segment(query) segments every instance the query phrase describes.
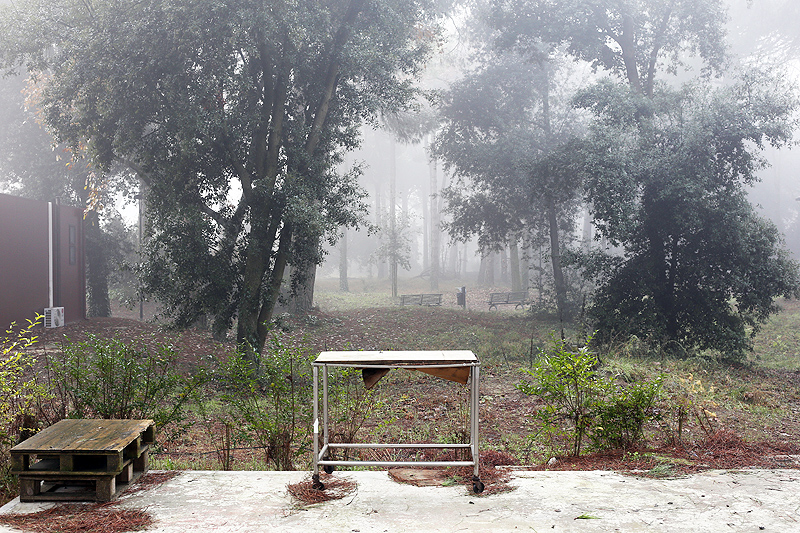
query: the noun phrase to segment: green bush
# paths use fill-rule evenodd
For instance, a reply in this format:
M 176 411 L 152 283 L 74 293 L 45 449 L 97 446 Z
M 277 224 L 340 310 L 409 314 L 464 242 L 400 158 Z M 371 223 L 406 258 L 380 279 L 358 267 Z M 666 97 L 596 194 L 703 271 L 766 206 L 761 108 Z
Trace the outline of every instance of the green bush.
M 0 340 L 0 492 L 8 494 L 14 491 L 15 479 L 9 475 L 10 465 L 8 450 L 26 434 L 34 431 L 36 408 L 41 399 L 47 396 L 47 392 L 37 381 L 35 375 L 31 371 L 36 360 L 27 350 L 35 344 L 37 338 L 31 332 L 41 317 L 37 317 L 37 321 L 29 321 L 25 328 L 17 328 L 13 322 Z
M 583 439 L 593 426 L 598 407 L 604 399 L 611 385 L 610 381 L 596 372 L 599 362 L 598 357 L 587 349 L 591 336 L 584 346 L 574 348 L 569 346 L 565 340 L 554 338 L 549 349 L 542 351 L 532 369 L 522 370 L 532 377 L 533 381 L 521 381 L 517 386 L 524 394 L 540 396 L 544 402 L 544 406 L 535 415 L 543 424 L 547 432 L 561 432 L 562 420 L 567 419 L 571 424 L 571 442 L 570 453 L 575 456 L 580 455 Z
M 597 415 L 591 438 L 594 445 L 600 449 L 609 448 L 630 448 L 643 440 L 645 424 L 654 418 L 653 406 L 660 390 L 662 379 L 658 378 L 652 381 L 644 381 L 624 386 L 616 386 L 610 390 L 606 399 L 597 405 Z
M 580 454 L 584 438 L 588 435 L 596 447 L 600 449 L 632 446 L 643 440 L 645 424 L 654 418 L 653 407 L 661 386 L 662 379 L 648 380 L 623 386 L 616 384 L 612 378 L 599 372 L 600 360 L 587 348 L 591 341 L 590 336 L 583 346 L 571 346 L 564 340 L 554 338 L 549 349 L 542 351 L 532 369 L 524 371 L 533 379 L 521 381 L 517 387 L 524 393 L 541 397 L 545 405 L 534 415 L 542 422 L 544 432 L 552 441 L 564 435 L 570 443 L 569 454 L 576 456 Z M 566 419 L 570 425 L 564 429 L 563 424 Z
M 311 415 L 310 384 L 310 354 L 295 351 L 273 336 L 268 345 L 265 355 L 257 356 L 257 362 L 252 361 L 253 354 L 251 350 L 238 350 L 223 362 L 216 376 L 215 382 L 221 389 L 221 399 L 228 412 L 220 414 L 227 417 L 249 433 L 259 446 L 266 450 L 266 458 L 279 470 L 294 470 L 295 442 L 308 439 Z
M 62 418 L 152 419 L 159 428 L 184 420 L 184 410 L 193 393 L 204 379 L 203 373 L 199 372 L 192 378 L 181 377 L 176 370 L 177 358 L 173 348 L 161 344 L 153 354 L 148 348 L 129 344 L 117 338 L 103 338 L 91 335 L 84 342 L 64 342 L 61 352 L 47 357 L 47 372 L 57 400 L 52 409 Z

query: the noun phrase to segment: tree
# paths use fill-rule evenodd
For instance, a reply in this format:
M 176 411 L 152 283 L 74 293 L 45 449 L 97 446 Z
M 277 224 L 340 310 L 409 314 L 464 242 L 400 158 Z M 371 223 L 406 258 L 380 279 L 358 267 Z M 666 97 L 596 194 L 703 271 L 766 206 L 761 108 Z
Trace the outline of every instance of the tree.
M 689 58 L 695 56 L 705 60 L 704 73 L 721 70 L 725 60 L 725 8 L 722 0 L 707 0 L 699 3 L 694 0 L 644 0 L 633 2 L 622 0 L 494 0 L 491 21 L 498 30 L 497 43 L 499 47 L 534 51 L 544 43 L 564 46 L 570 55 L 625 78 L 634 92 L 652 97 L 658 75 L 664 71 L 676 72 L 680 67 L 690 67 Z
M 662 345 L 683 344 L 685 348 L 715 348 L 740 357 L 748 345 L 747 336 L 774 310 L 773 297 L 797 294 L 798 269 L 783 250 L 775 227 L 756 216 L 743 194 L 762 162 L 757 152 L 766 143 L 780 145 L 789 142 L 796 123 L 791 118 L 798 104 L 794 89 L 762 73 L 749 73 L 725 88 L 715 88 L 707 81 L 697 81 L 678 90 L 668 88 L 659 75 L 688 66 L 691 58 L 701 59 L 704 73 L 720 72 L 724 64 L 724 7 L 720 0 L 697 3 L 686 0 L 633 2 L 564 0 L 560 2 L 514 0 L 499 5 L 494 15 L 509 24 L 500 37 L 506 45 L 528 49 L 536 39 L 563 44 L 572 54 L 625 80 L 623 86 L 608 78 L 581 94 L 577 105 L 593 111 L 596 117 L 590 136 L 572 150 L 574 168 L 584 174 L 587 195 L 600 235 L 622 248 L 622 256 L 597 254 L 586 272 L 600 282 L 591 311 L 600 330 L 597 340 L 635 334 Z M 572 9 L 571 18 L 560 16 Z
M 322 237 L 334 238 L 341 226 L 356 226 L 364 212 L 363 193 L 351 179 L 335 172 L 343 150 L 356 146 L 360 120 L 373 118 L 380 109 L 400 109 L 413 93 L 412 78 L 427 52 L 428 42 L 418 39 L 418 29 L 427 25 L 425 4 L 405 1 L 348 0 L 289 2 L 242 0 L 151 0 L 123 5 L 111 0 L 81 3 L 37 1 L 4 10 L 3 64 L 9 69 L 25 63 L 32 71 L 49 69 L 53 75 L 44 94 L 45 118 L 62 139 L 74 145 L 87 139 L 95 163 L 103 169 L 120 160 L 133 169 L 149 187 L 147 198 L 150 230 L 143 276 L 150 291 L 160 298 L 180 326 L 190 324 L 206 313 L 214 316 L 214 334 L 222 337 L 236 319 L 238 341 L 261 351 L 287 265 L 300 272 L 306 264 L 320 261 Z
M 561 94 L 551 95 L 550 87 L 565 81 L 553 75 L 553 65 L 541 54 L 532 60 L 514 52 L 493 51 L 477 69 L 452 86 L 446 95 L 442 111 L 446 123 L 437 139 L 436 153 L 455 173 L 459 181 L 445 192 L 452 221 L 449 231 L 463 240 L 477 234 L 479 245 L 484 251 L 512 244 L 512 252 L 521 238 L 529 242 L 532 234 L 543 230 L 548 239 L 559 316 L 567 316 L 566 285 L 560 259 L 560 237 L 562 228 L 569 225 L 570 213 L 577 198 L 577 184 L 561 161 L 560 148 L 578 131 L 580 122 Z M 513 267 L 519 272 L 518 263 Z
M 778 145 L 790 142 L 796 123 L 790 119 L 799 104 L 791 88 L 766 75 L 750 73 L 734 85 L 714 90 L 706 85 L 674 91 L 663 88 L 647 103 L 626 89 L 606 83 L 581 96 L 580 103 L 592 107 L 599 118 L 581 151 L 587 191 L 593 200 L 595 219 L 601 233 L 613 244 L 624 248 L 623 256 L 596 256 L 588 271 L 600 281 L 591 312 L 603 340 L 636 335 L 679 352 L 693 348 L 716 349 L 732 357 L 741 357 L 749 347 L 748 339 L 776 308 L 774 297 L 800 295 L 797 264 L 791 260 L 774 225 L 756 215 L 746 196 L 746 186 L 755 180 L 755 172 L 764 164 L 755 151 L 766 143 Z M 636 116 L 645 105 L 649 117 L 645 122 Z

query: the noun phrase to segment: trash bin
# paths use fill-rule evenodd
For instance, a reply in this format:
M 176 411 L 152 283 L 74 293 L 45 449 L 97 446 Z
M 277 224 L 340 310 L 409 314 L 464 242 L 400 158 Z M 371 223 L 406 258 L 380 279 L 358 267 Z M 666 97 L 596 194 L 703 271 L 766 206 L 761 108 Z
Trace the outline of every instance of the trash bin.
M 461 306 L 463 308 L 467 307 L 466 306 L 466 287 L 462 286 L 458 291 L 456 295 L 457 297 L 457 305 Z

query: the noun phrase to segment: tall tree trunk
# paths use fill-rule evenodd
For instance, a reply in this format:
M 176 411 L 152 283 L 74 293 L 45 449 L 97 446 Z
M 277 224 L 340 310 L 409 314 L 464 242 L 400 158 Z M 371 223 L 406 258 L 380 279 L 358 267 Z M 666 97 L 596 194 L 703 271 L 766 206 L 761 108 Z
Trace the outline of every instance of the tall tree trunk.
M 523 290 L 520 274 L 520 263 L 518 243 L 516 237 L 509 240 L 509 268 L 511 276 L 511 283 L 512 291 L 519 291 Z
M 530 239 L 527 235 L 523 235 L 523 252 L 521 258 L 521 290 L 530 291 L 532 248 Z
M 94 209 L 86 212 L 84 226 L 85 230 L 87 274 L 86 278 L 87 292 L 87 313 L 89 317 L 111 317 L 111 308 L 108 287 L 109 264 L 104 241 L 104 233 L 100 226 L 99 214 Z
M 458 254 L 458 249 L 456 243 L 454 243 L 449 247 L 448 266 L 448 274 L 453 278 L 455 278 L 457 274 Z
M 500 279 L 502 283 L 509 283 L 509 268 L 508 260 L 507 251 L 504 246 L 499 252 L 500 268 Z
M 569 318 L 565 315 L 566 311 L 566 285 L 561 262 L 558 223 L 556 208 L 555 203 L 552 198 L 548 197 L 546 205 L 550 239 L 551 257 L 554 281 L 556 292 L 557 311 L 560 321 Z
M 461 258 L 462 263 L 461 270 L 460 274 L 461 274 L 462 279 L 466 279 L 468 263 L 468 242 L 465 241 L 463 244 L 463 252 Z
M 566 319 L 566 285 L 561 262 L 558 226 L 557 208 L 553 197 L 547 193 L 545 198 L 551 249 L 551 258 L 556 295 L 557 310 L 560 321 Z M 548 146 L 553 146 L 550 115 L 549 90 L 550 79 L 547 61 L 541 63 L 545 82 L 542 97 L 543 126 Z
M 430 251 L 429 236 L 430 238 L 430 221 L 429 204 L 423 192 L 420 192 L 423 221 L 422 225 L 423 243 L 422 242 L 423 248 L 422 267 L 423 273 L 429 269 L 430 263 L 429 257 Z
M 396 140 L 393 135 L 390 140 L 390 211 L 389 209 L 391 242 L 390 251 L 390 269 L 392 297 L 395 298 L 398 296 L 398 254 L 400 254 L 396 212 L 396 205 L 397 201 L 396 194 Z
M 380 179 L 376 184 L 375 208 L 376 224 L 378 228 L 382 228 L 383 217 L 382 192 Z M 386 276 L 386 262 L 385 258 L 380 257 L 376 259 L 377 263 L 377 275 L 378 279 L 384 279 Z
M 435 292 L 439 290 L 440 258 L 441 254 L 440 245 L 441 234 L 437 176 L 437 161 L 430 157 L 429 162 L 430 188 L 430 207 L 431 219 L 430 230 L 431 234 L 430 243 L 431 247 L 430 256 L 430 285 L 431 291 Z
M 484 250 L 480 248 L 480 260 L 477 281 L 478 286 L 486 286 L 486 274 L 488 263 L 488 253 Z
M 339 287 L 341 292 L 349 292 L 348 275 L 348 228 L 344 227 L 343 230 L 340 242 L 339 275 Z
M 495 275 L 497 252 L 491 250 L 487 256 L 486 267 L 485 282 L 487 286 L 491 287 L 495 287 Z
M 293 279 L 297 279 L 298 281 L 295 291 L 291 296 L 289 308 L 290 313 L 294 315 L 307 315 L 313 311 L 313 305 L 314 289 L 317 265 L 312 262 L 299 269 L 292 268 L 291 270 Z

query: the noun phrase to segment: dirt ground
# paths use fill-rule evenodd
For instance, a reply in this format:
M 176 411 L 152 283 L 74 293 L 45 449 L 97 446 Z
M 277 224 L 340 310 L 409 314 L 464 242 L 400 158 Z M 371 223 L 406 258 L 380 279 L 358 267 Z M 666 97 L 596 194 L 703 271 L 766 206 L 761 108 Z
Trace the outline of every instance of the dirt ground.
M 481 394 L 481 439 L 483 448 L 509 452 L 509 462 L 533 464 L 533 468 L 556 470 L 629 470 L 663 472 L 687 472 L 715 468 L 798 468 L 800 445 L 800 372 L 786 372 L 746 367 L 731 367 L 726 370 L 745 396 L 751 391 L 751 409 L 739 410 L 720 407 L 715 414 L 717 420 L 714 432 L 696 432 L 683 443 L 667 442 L 655 435 L 644 449 L 585 454 L 580 457 L 559 457 L 548 462 L 548 458 L 525 450 L 524 441 L 535 429 L 530 414 L 539 407 L 535 400 L 522 394 L 514 386 L 518 376 L 503 365 L 493 365 L 482 371 Z M 131 343 L 154 346 L 167 340 L 188 366 L 209 355 L 223 356 L 233 350 L 233 342 L 219 343 L 211 340 L 207 331 L 171 331 L 153 323 L 141 322 L 133 318 L 115 317 L 94 319 L 71 323 L 60 329 L 40 330 L 39 349 L 54 350 L 65 339 L 81 341 L 89 334 L 117 337 Z M 436 381 L 406 380 L 400 379 L 389 383 L 399 403 L 393 406 L 394 412 L 409 412 L 408 418 L 399 418 L 397 424 L 437 423 L 454 399 L 452 390 Z M 384 316 L 380 309 L 358 309 L 317 314 L 316 321 L 336 322 L 337 339 L 329 333 L 312 341 L 317 349 L 333 349 L 344 345 L 370 349 L 378 349 L 375 332 Z M 180 439 L 163 443 L 160 452 L 174 457 L 213 453 L 219 446 L 207 432 L 196 428 Z M 439 311 L 421 309 L 407 314 L 411 323 L 402 326 L 409 330 L 431 328 L 430 314 Z M 450 319 L 469 322 L 472 328 L 494 327 L 487 313 L 476 313 Z M 238 463 L 246 464 L 255 452 L 242 452 Z M 293 334 L 300 337 L 310 331 L 297 324 Z M 447 323 L 447 316 L 439 328 L 459 328 L 457 323 Z M 378 422 L 367 424 L 366 430 L 379 433 Z M 396 328 L 396 323 L 386 323 L 386 332 Z M 422 399 L 412 402 L 408 399 L 411 395 Z M 138 310 L 127 314 L 138 317 Z M 397 321 L 396 316 L 384 319 Z

